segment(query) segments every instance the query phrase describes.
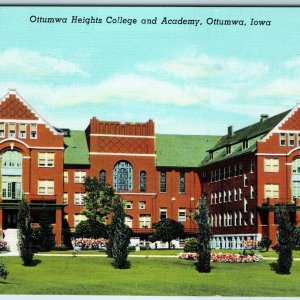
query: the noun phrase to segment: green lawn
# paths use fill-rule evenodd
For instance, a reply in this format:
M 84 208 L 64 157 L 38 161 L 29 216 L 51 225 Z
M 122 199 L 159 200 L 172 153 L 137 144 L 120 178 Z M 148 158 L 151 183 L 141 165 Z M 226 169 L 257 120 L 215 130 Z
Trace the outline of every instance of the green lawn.
M 115 270 L 111 264 L 112 260 L 105 257 L 34 257 L 40 262 L 33 267 L 26 267 L 22 266 L 18 257 L 1 257 L 0 261 L 6 264 L 10 273 L 6 281 L 0 284 L 0 294 L 66 294 L 107 295 L 182 295 L 204 296 L 211 295 L 234 296 L 300 296 L 299 278 L 300 272 L 300 262 L 293 262 L 292 275 L 278 275 L 271 268 L 272 261 L 266 261 L 248 264 L 238 264 L 212 263 L 212 272 L 207 274 L 201 274 L 196 271 L 192 261 L 185 261 L 175 258 L 130 258 L 131 268 L 126 270 Z

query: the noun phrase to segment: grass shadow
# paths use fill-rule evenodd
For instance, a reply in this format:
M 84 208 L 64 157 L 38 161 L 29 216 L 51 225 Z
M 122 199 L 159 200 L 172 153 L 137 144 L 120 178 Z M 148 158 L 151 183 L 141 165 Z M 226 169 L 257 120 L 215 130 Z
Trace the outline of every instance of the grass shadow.
M 41 260 L 39 259 L 35 259 L 33 260 L 32 260 L 31 264 L 26 267 L 34 267 L 41 263 Z
M 271 262 L 273 263 L 269 263 L 270 269 L 276 273 L 276 274 L 283 275 L 288 275 L 291 273 L 287 274 L 279 271 L 278 267 L 278 263 L 276 262 Z
M 12 284 L 12 283 L 4 281 L 0 281 L 0 284 Z
M 112 266 L 116 269 L 130 269 L 131 267 L 131 262 L 130 261 L 126 261 L 125 265 L 121 268 L 118 268 L 114 266 L 114 262 L 111 263 Z

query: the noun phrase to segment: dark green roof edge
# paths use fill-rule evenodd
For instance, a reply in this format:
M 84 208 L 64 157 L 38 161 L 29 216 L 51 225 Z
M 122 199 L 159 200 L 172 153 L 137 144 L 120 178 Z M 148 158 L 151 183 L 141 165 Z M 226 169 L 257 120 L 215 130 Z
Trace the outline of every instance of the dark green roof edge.
M 75 130 L 70 130 L 70 135 L 64 137 L 65 150 L 64 153 L 64 164 L 67 165 L 88 165 L 90 164 L 89 159 L 89 151 L 86 136 L 85 131 Z

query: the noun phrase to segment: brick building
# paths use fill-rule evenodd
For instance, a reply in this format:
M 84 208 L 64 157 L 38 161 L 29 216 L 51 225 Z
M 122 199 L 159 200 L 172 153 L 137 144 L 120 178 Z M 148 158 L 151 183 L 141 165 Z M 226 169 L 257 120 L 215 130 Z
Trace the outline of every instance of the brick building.
M 226 136 L 212 136 L 172 135 L 156 134 L 153 120 L 143 123 L 126 123 L 102 121 L 94 117 L 90 121 L 85 131 L 54 128 L 44 119 L 16 91 L 10 91 L 0 102 L 1 199 L 0 204 L 0 226 L 4 229 L 16 227 L 17 206 L 23 191 L 30 204 L 33 222 L 37 222 L 41 208 L 46 204 L 52 217 L 57 243 L 61 243 L 62 219 L 66 218 L 72 230 L 84 218 L 82 214 L 84 193 L 82 184 L 86 176 L 94 176 L 106 183 L 110 183 L 126 202 L 127 222 L 137 236 L 146 236 L 152 233 L 152 224 L 164 218 L 171 218 L 183 223 L 186 233 L 193 233 L 196 229 L 194 220 L 190 217 L 201 195 L 206 195 L 210 210 L 213 235 L 213 247 L 238 247 L 241 240 L 249 237 L 258 240 L 263 236 L 268 235 L 274 240 L 276 231 L 274 224 L 274 207 L 279 203 L 289 203 L 292 220 L 299 225 L 300 217 L 298 210 L 300 193 L 300 111 L 298 106 L 292 110 L 269 118 L 264 114 L 258 123 L 234 132 L 230 126 Z

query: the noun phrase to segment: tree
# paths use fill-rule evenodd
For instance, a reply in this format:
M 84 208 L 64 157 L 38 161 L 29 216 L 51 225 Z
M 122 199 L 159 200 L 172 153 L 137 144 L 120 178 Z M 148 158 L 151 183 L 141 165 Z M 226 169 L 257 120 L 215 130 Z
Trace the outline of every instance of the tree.
M 197 269 L 199 272 L 203 272 L 207 273 L 210 272 L 211 266 L 210 268 L 211 252 L 210 241 L 211 235 L 210 228 L 209 211 L 206 205 L 206 200 L 203 196 L 200 200 L 195 212 L 194 217 L 198 226 L 199 230 L 197 238 L 199 243 L 198 248 L 198 256 Z
M 295 227 L 294 233 L 293 236 L 294 241 L 294 245 L 293 249 L 296 250 L 300 250 L 300 227 Z
M 171 246 L 171 241 L 174 239 L 180 238 L 180 237 L 184 236 L 184 226 L 180 223 L 174 220 L 170 219 L 167 218 L 153 224 L 153 226 L 155 230 L 153 235 L 153 239 L 157 241 L 158 240 L 160 240 L 164 242 L 168 242 L 168 247 L 170 250 Z
M 87 221 L 82 221 L 76 226 L 75 230 L 76 236 L 82 237 L 85 238 L 95 238 L 93 239 L 102 238 L 107 238 L 107 226 L 104 224 L 97 221 L 85 220 Z
M 109 185 L 105 185 L 101 182 L 95 177 L 86 177 L 84 184 L 84 190 L 86 194 L 84 198 L 85 203 L 85 207 L 82 213 L 93 223 L 102 222 L 107 216 L 107 215 L 111 210 L 112 201 L 114 197 L 114 192 L 113 188 Z
M 258 243 L 259 247 L 264 248 L 266 252 L 268 252 L 270 247 L 272 243 L 272 241 L 269 237 L 265 236 L 259 243 L 259 245 Z
M 38 234 L 38 242 L 41 247 L 48 251 L 52 249 L 55 245 L 55 240 L 53 232 L 53 228 L 51 222 L 49 212 L 46 206 L 44 205 L 41 212 L 40 216 Z
M 127 256 L 128 258 L 128 246 L 130 242 L 131 230 L 125 223 L 125 218 L 126 216 L 125 211 L 125 207 L 123 202 L 119 196 L 115 196 L 114 199 L 112 209 L 112 221 L 110 227 L 110 244 L 112 256 L 114 260 L 113 264 L 115 268 L 123 269 L 128 267 Z
M 30 212 L 29 207 L 27 203 L 24 194 L 19 205 L 17 225 L 18 231 L 18 245 L 20 256 L 23 261 L 23 265 L 27 266 L 31 265 L 33 258 L 34 254 L 33 247 L 33 231 L 31 223 Z
M 284 274 L 290 274 L 290 270 L 292 265 L 293 258 L 292 255 L 292 251 L 294 243 L 294 228 L 289 219 L 289 215 L 285 206 L 281 205 L 276 208 L 276 222 L 278 225 L 278 230 L 277 237 L 278 245 L 277 249 L 278 255 L 277 268 L 278 266 L 278 272 Z

